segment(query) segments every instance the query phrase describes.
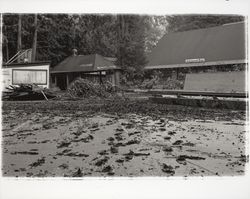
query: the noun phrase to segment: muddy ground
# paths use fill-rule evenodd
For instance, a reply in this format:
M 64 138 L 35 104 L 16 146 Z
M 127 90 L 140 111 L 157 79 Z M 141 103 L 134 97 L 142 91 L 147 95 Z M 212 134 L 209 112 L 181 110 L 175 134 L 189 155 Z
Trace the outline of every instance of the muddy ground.
M 246 115 L 245 111 L 218 110 L 179 106 L 154 104 L 145 99 L 135 100 L 125 100 L 117 98 L 109 100 L 95 99 L 72 101 L 3 102 L 2 113 L 2 176 L 23 177 L 52 177 L 56 176 L 63 177 L 104 176 L 233 176 L 244 175 L 246 162 L 248 162 L 248 155 L 245 151 L 246 141 Z

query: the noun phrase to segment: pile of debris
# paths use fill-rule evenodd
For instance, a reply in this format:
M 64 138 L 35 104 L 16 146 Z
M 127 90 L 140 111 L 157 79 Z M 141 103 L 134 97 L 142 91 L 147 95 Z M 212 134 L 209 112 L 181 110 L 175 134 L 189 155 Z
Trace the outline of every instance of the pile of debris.
M 101 84 L 97 84 L 90 81 L 86 79 L 78 78 L 76 80 L 71 83 L 67 91 L 68 91 L 69 95 L 74 98 L 82 98 L 97 97 L 106 98 L 114 94 L 116 90 L 115 86 L 108 82 Z
M 8 92 L 3 92 L 2 99 L 5 100 L 43 100 L 47 100 L 56 96 L 48 90 L 44 88 L 38 86 L 34 84 L 21 84 L 15 86 L 11 85 L 5 89 L 8 89 Z

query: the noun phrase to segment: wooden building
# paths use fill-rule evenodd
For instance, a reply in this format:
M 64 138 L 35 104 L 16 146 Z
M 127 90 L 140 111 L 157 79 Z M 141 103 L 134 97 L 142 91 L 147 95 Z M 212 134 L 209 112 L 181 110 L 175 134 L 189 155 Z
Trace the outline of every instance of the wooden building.
M 2 67 L 2 73 L 3 77 L 2 82 L 2 86 L 3 91 L 6 91 L 6 87 L 10 85 L 31 84 L 35 84 L 42 87 L 47 88 L 49 88 L 49 82 L 50 66 L 50 62 L 35 62 L 31 63 L 19 63 L 3 64 Z
M 246 30 L 246 24 L 243 22 L 238 22 L 209 28 L 165 34 L 157 45 L 148 56 L 148 63 L 144 70 L 157 70 L 163 72 L 166 76 L 169 75 L 178 78 L 179 73 L 201 72 L 214 71 L 212 72 L 221 71 L 226 71 L 245 70 L 247 61 L 246 58 L 247 49 Z
M 51 71 L 52 84 L 53 84 L 63 90 L 67 89 L 67 88 L 72 81 L 78 77 L 90 79 L 92 81 L 99 82 L 101 83 L 105 81 L 110 81 L 114 85 L 119 85 L 120 79 L 120 68 L 116 66 L 113 62 L 100 55 L 96 54 L 86 55 L 77 55 L 73 54 L 54 67 Z

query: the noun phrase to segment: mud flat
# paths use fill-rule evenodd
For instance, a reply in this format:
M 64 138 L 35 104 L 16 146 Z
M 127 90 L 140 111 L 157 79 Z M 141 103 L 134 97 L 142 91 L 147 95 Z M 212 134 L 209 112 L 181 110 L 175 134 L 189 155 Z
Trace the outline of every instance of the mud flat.
M 181 106 L 161 105 L 156 105 L 147 101 L 117 101 L 119 100 L 109 101 L 95 100 L 97 101 L 85 101 L 63 102 L 59 101 L 39 102 L 3 102 L 2 137 L 2 170 L 3 176 L 18 177 L 73 177 L 96 176 L 129 176 L 133 177 L 142 176 L 234 176 L 245 175 L 245 166 L 248 161 L 248 155 L 245 148 L 246 144 L 247 125 L 244 111 L 237 111 L 193 108 Z

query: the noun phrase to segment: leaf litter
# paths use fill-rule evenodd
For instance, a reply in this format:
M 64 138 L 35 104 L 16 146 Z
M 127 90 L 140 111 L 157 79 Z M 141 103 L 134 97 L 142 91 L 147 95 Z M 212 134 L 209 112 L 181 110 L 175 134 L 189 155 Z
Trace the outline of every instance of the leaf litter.
M 57 176 L 72 177 L 95 176 L 178 176 L 244 175 L 245 165 L 249 162 L 248 154 L 245 153 L 246 132 L 244 124 L 245 120 L 241 111 L 230 112 L 226 110 L 191 109 L 185 108 L 184 110 L 167 106 L 156 107 L 152 104 L 131 101 L 118 103 L 112 100 L 97 108 L 86 101 L 85 105 L 69 102 L 65 103 L 61 102 L 54 103 L 53 101 L 40 103 L 16 102 L 4 102 L 3 109 L 3 176 L 10 176 L 46 177 Z M 74 108 L 82 113 L 75 114 Z M 49 113 L 50 106 L 54 111 Z M 42 105 L 46 104 L 46 109 Z

